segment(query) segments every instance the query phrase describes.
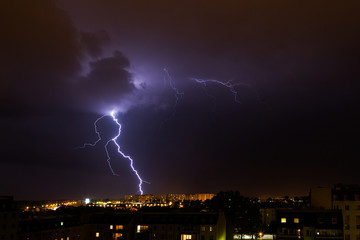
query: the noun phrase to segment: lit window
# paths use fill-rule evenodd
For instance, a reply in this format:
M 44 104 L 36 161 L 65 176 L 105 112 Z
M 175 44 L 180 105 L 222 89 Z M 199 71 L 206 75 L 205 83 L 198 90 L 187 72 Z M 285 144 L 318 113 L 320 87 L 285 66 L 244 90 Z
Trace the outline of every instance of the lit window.
M 99 232 L 96 232 L 96 237 L 99 237 L 100 233 L 99 235 Z
M 113 239 L 117 240 L 121 238 L 122 238 L 122 233 L 114 233 L 113 235 Z
M 67 237 L 66 240 L 70 240 L 70 237 Z
M 294 218 L 294 223 L 299 223 L 299 218 Z
M 281 223 L 286 223 L 286 218 L 281 218 Z
M 110 225 L 110 230 L 114 229 L 113 228 L 113 225 Z
M 211 225 L 209 228 L 210 232 L 213 231 L 213 227 Z
M 122 230 L 123 229 L 123 225 L 116 225 L 116 230 Z
M 137 225 L 137 233 L 139 233 L 143 231 L 148 230 L 148 226 L 144 225 Z
M 181 234 L 181 240 L 185 240 L 192 239 L 192 235 L 186 234 Z
M 206 227 L 205 226 L 201 226 L 201 231 L 205 231 L 206 229 Z

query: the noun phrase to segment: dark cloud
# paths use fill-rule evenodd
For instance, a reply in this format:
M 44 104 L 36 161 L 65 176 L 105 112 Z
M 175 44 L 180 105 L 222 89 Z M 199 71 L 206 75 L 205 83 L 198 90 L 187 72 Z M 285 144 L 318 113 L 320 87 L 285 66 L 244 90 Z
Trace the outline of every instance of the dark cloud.
M 30 2 L 19 0 L 21 1 L 2 2 L 0 7 L 1 11 L 0 27 L 2 32 L 1 45 L 0 73 L 1 85 L 0 92 L 2 109 L 12 112 L 19 111 L 24 108 L 31 108 L 43 104 L 45 98 L 47 99 L 61 91 L 63 87 L 63 82 L 70 78 L 80 69 L 80 65 L 78 61 L 79 53 L 78 43 L 76 40 L 76 31 L 67 15 L 56 7 L 52 1 L 38 0 Z
M 94 58 L 98 58 L 98 57 L 102 56 L 103 50 L 102 51 L 102 46 L 109 43 L 110 41 L 109 37 L 106 31 L 104 30 L 99 30 L 101 31 L 93 32 L 82 32 L 81 35 L 80 42 L 84 47 L 90 56 Z
M 115 91 L 120 96 L 124 93 L 133 91 L 130 73 L 125 69 L 129 67 L 130 63 L 119 51 L 115 52 L 113 57 L 102 58 L 102 47 L 109 42 L 109 38 L 105 30 L 90 32 L 80 32 L 76 29 L 68 15 L 57 7 L 53 1 L 39 0 L 31 2 L 22 0 L 14 2 L 1 2 L 1 28 L 3 32 L 1 40 L 1 57 L 0 61 L 1 73 L 0 103 L 3 116 L 17 114 L 30 113 L 37 114 L 67 108 L 78 108 L 88 109 L 92 102 L 100 100 L 107 102 L 114 99 Z M 88 66 L 86 55 L 98 58 L 90 64 L 90 74 L 84 78 L 80 77 L 82 66 Z
M 136 89 L 132 81 L 132 76 L 127 70 L 130 66 L 129 60 L 119 51 L 115 51 L 112 57 L 104 58 L 98 60 L 90 63 L 90 71 L 87 76 L 80 79 L 78 83 L 78 93 L 81 94 L 80 98 L 84 98 L 86 104 L 93 106 L 97 105 L 101 107 L 111 106 L 115 107 L 122 104 L 125 95 L 131 93 Z
M 128 68 L 130 65 L 128 59 L 123 56 L 119 51 L 115 51 L 113 57 L 105 58 L 99 60 L 95 62 L 90 62 L 91 71 L 87 76 L 90 81 L 95 81 L 101 79 L 104 85 L 112 86 L 114 82 L 116 85 L 116 79 L 125 79 L 124 83 L 122 83 L 123 87 L 128 88 L 125 90 L 129 90 L 129 84 L 130 76 L 128 72 L 123 68 Z M 122 88 L 114 90 L 121 91 Z
M 169 64 L 181 62 L 181 67 L 187 69 L 192 65 L 203 67 L 199 72 L 210 71 L 201 65 L 207 65 L 209 59 L 216 58 L 221 61 L 228 60 L 237 61 L 237 65 L 241 65 L 245 62 L 252 66 L 264 67 L 264 60 L 268 61 L 269 67 L 282 67 L 285 58 L 289 61 L 287 67 L 296 68 L 298 60 L 302 62 L 314 60 L 323 60 L 352 53 L 360 49 L 354 48 L 359 37 L 357 32 L 353 31 L 359 24 L 356 10 L 359 6 L 358 1 L 350 1 L 340 4 L 336 1 L 326 1 L 289 3 L 288 1 L 265 2 L 241 1 L 232 0 L 220 3 L 216 1 L 170 1 L 158 0 L 150 2 L 114 1 L 103 4 L 94 0 L 87 1 L 79 0 L 74 3 L 73 1 L 62 1 L 58 3 L 78 16 L 80 26 L 87 29 L 93 26 L 106 28 L 112 35 L 116 35 L 119 43 L 128 47 L 134 53 L 158 53 L 158 56 L 148 55 L 155 61 L 163 60 L 162 64 Z M 195 56 L 202 57 L 203 61 L 198 62 L 188 61 Z M 169 54 L 177 55 L 175 59 Z M 227 66 L 217 65 L 223 68 Z M 86 4 L 87 8 L 82 7 Z

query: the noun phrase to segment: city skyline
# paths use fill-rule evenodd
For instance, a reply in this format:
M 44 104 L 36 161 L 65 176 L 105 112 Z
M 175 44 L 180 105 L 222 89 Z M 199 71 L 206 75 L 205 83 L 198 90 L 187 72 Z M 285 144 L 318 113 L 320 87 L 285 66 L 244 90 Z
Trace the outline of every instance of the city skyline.
M 22 0 L 15 3 L 0 3 L 1 28 L 4 33 L 0 41 L 1 54 L 0 67 L 0 118 L 2 130 L 0 157 L 0 195 L 10 195 L 18 199 L 50 199 L 119 198 L 126 195 L 171 193 L 216 193 L 220 191 L 237 190 L 245 196 L 306 196 L 310 188 L 320 186 L 329 187 L 337 183 L 360 183 L 358 142 L 359 130 L 360 77 L 359 68 L 360 42 L 358 9 L 360 3 L 356 1 L 339 2 L 335 1 L 297 2 L 280 1 L 262 2 L 229 0 L 223 3 L 212 1 L 156 1 L 36 0 L 30 2 Z

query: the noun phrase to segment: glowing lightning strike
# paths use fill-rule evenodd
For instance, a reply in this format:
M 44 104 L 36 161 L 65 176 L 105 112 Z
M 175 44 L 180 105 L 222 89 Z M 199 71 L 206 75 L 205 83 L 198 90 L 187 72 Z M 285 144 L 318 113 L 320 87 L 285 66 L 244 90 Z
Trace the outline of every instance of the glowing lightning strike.
M 212 79 L 206 79 L 190 78 L 191 80 L 195 81 L 200 84 L 201 84 L 205 87 L 208 85 L 206 84 L 210 82 L 212 83 L 216 83 L 224 86 L 228 88 L 232 93 L 234 97 L 234 101 L 238 103 L 242 103 L 237 99 L 237 95 L 238 93 L 235 89 L 235 87 L 239 85 L 243 85 L 248 86 L 247 84 L 239 83 L 231 83 L 231 81 L 223 82 L 218 80 Z
M 174 91 L 175 95 L 175 103 L 173 107 L 173 111 L 171 115 L 168 118 L 164 120 L 163 124 L 171 119 L 175 116 L 176 112 L 176 108 L 180 97 L 181 97 L 185 94 L 184 93 L 179 91 L 175 86 L 173 80 L 168 71 L 165 67 L 164 69 L 163 69 L 166 74 L 167 79 L 168 77 L 170 88 Z
M 108 149 L 109 144 L 112 142 L 116 145 L 117 149 L 117 152 L 124 158 L 128 159 L 130 162 L 130 167 L 137 177 L 139 181 L 138 188 L 139 186 L 139 191 L 143 196 L 142 183 L 144 182 L 140 176 L 137 170 L 134 168 L 133 163 L 133 159 L 129 156 L 125 155 L 120 149 L 120 145 L 117 143 L 117 139 L 118 139 L 121 133 L 121 125 L 116 117 L 116 115 L 115 111 L 111 111 L 110 115 L 118 127 L 118 131 L 117 135 L 113 138 L 106 142 L 105 146 L 104 146 L 107 157 L 107 162 L 111 171 L 113 175 L 118 176 L 119 176 L 113 169 L 110 162 L 111 157 L 110 156 Z M 95 146 L 102 140 L 100 133 L 98 130 L 98 125 L 97 127 L 98 122 L 104 118 L 104 117 L 108 117 L 109 115 L 104 115 L 95 120 L 94 125 L 95 133 L 97 134 L 98 138 L 94 143 L 86 143 L 79 147 L 77 147 L 82 149 L 87 147 L 88 146 L 94 147 Z
M 107 160 L 110 165 L 110 157 L 107 149 L 108 145 L 112 140 L 117 147 L 117 149 L 118 153 L 122 155 L 122 157 L 127 159 L 130 161 L 130 165 L 133 171 L 137 177 L 139 181 L 138 187 L 141 194 L 142 196 L 143 194 L 142 185 L 143 181 L 138 172 L 134 167 L 133 164 L 133 160 L 130 156 L 126 155 L 120 150 L 120 146 L 117 142 L 117 140 L 121 133 L 121 125 L 115 115 L 115 111 L 112 111 L 110 114 L 113 119 L 113 120 L 118 126 L 118 133 L 115 137 L 111 139 L 105 144 L 105 148 L 107 153 L 108 158 Z
M 100 134 L 99 130 L 98 132 L 97 124 L 101 119 L 107 116 L 108 115 L 104 115 L 95 120 L 94 125 L 95 133 L 97 134 L 98 138 L 94 143 L 85 143 L 81 146 L 76 148 L 80 148 L 83 149 L 87 147 L 87 146 L 91 146 L 92 147 L 96 146 L 98 142 L 102 140 Z
M 241 103 L 237 98 L 238 93 L 235 88 L 237 86 L 241 85 L 246 87 L 252 90 L 256 96 L 258 103 L 264 105 L 268 110 L 272 110 L 261 98 L 259 92 L 250 85 L 249 84 L 241 83 L 231 83 L 231 81 L 223 82 L 218 80 L 212 79 L 207 79 L 189 78 L 194 81 L 195 81 L 203 86 L 208 96 L 214 99 L 215 101 L 215 97 L 207 92 L 206 89 L 207 83 L 216 83 L 224 86 L 228 88 L 232 93 L 234 97 L 235 102 L 240 103 Z

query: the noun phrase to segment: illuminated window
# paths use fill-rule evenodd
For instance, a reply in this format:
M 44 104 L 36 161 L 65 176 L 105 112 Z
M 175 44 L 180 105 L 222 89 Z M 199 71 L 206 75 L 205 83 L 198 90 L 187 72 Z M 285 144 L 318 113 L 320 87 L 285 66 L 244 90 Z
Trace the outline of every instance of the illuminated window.
M 70 237 L 67 237 L 66 240 L 70 240 Z
M 96 237 L 99 237 L 100 233 L 99 235 L 99 232 L 96 232 Z
M 294 218 L 294 223 L 299 223 L 299 218 Z
M 113 228 L 113 225 L 110 225 L 110 230 L 114 229 Z
M 181 240 L 185 240 L 192 239 L 192 235 L 186 234 L 181 234 Z
M 116 227 L 116 230 L 122 230 L 123 229 L 123 225 L 116 225 L 115 229 Z
M 281 223 L 286 223 L 286 218 L 281 218 Z
M 117 240 L 122 238 L 122 233 L 114 233 L 113 235 L 113 239 Z
M 213 227 L 211 225 L 209 228 L 210 232 L 214 231 L 213 230 Z
M 206 229 L 206 227 L 205 226 L 201 226 L 201 231 L 205 231 Z
M 139 233 L 143 231 L 148 230 L 148 226 L 144 225 L 137 225 L 137 233 Z

